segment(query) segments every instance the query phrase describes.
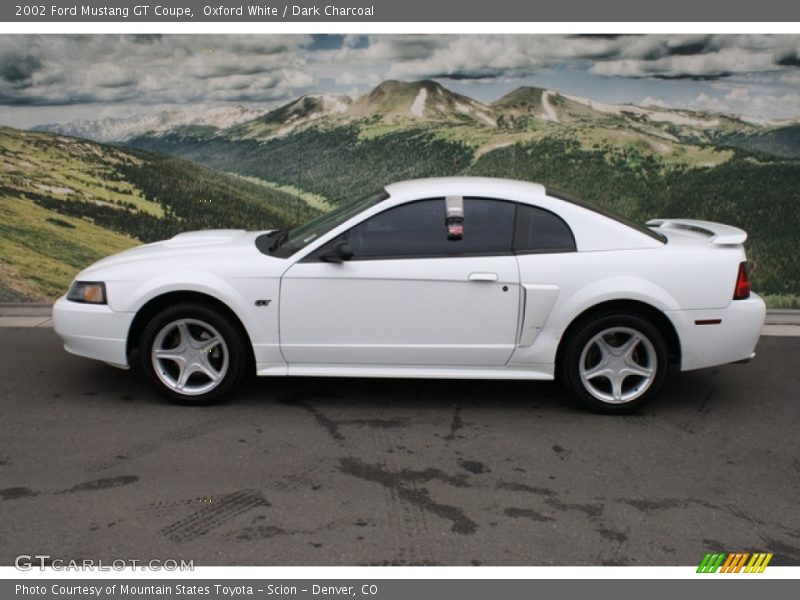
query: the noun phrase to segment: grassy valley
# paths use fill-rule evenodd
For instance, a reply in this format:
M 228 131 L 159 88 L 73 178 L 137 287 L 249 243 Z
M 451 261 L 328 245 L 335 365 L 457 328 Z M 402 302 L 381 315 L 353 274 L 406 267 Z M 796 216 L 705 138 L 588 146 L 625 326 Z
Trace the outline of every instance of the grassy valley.
M 312 128 L 262 142 L 251 140 L 229 140 L 217 137 L 201 143 L 184 138 L 163 136 L 149 140 L 134 140 L 131 144 L 145 146 L 246 176 L 291 186 L 320 195 L 335 204 L 380 188 L 389 182 L 411 178 L 448 175 L 461 170 L 473 160 L 474 151 L 464 143 L 445 139 L 434 131 L 422 128 L 404 129 L 365 139 L 360 138 L 357 126 L 343 125 L 325 130 Z
M 178 232 L 213 227 L 238 227 L 250 229 L 285 228 L 306 220 L 319 212 L 302 199 L 283 190 L 268 188 L 179 158 L 161 155 L 148 151 L 116 147 L 51 134 L 0 128 L 0 289 L 0 301 L 50 301 L 62 293 L 79 270 L 99 258 L 139 244 L 169 237 Z

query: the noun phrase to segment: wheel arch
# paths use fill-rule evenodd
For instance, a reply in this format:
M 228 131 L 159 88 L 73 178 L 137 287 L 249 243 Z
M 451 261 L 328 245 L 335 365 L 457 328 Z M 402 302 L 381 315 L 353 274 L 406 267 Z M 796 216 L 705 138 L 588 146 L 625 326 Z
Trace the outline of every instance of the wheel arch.
M 652 305 L 640 300 L 624 299 L 616 299 L 598 303 L 586 309 L 575 317 L 566 328 L 559 342 L 556 354 L 555 369 L 560 369 L 564 350 L 575 331 L 585 323 L 602 314 L 614 312 L 637 315 L 645 318 L 653 324 L 664 337 L 666 343 L 671 364 L 680 364 L 682 351 L 679 336 L 673 324 L 665 313 Z
M 217 298 L 203 292 L 191 291 L 170 291 L 158 295 L 150 299 L 137 311 L 129 329 L 126 344 L 126 353 L 128 357 L 134 349 L 138 349 L 139 340 L 148 322 L 156 315 L 166 307 L 179 303 L 191 303 L 200 304 L 211 307 L 226 316 L 243 337 L 248 353 L 247 359 L 251 369 L 255 367 L 255 359 L 253 351 L 253 345 L 249 334 L 241 319 L 229 306 Z

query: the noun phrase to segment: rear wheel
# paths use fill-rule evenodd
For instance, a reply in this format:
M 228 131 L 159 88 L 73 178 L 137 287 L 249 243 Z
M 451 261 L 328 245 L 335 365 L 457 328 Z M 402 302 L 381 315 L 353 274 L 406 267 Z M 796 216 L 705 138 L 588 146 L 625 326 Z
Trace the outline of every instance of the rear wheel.
M 246 349 L 241 335 L 225 316 L 212 308 L 201 304 L 180 304 L 168 308 L 156 315 L 145 327 L 140 342 L 140 360 L 143 371 L 156 389 L 175 403 L 187 405 L 205 405 L 219 400 L 240 382 L 244 374 Z
M 606 314 L 585 323 L 577 329 L 568 341 L 559 368 L 562 380 L 570 392 L 587 407 L 598 412 L 621 414 L 634 411 L 652 400 L 663 386 L 666 377 L 668 362 L 667 348 L 662 334 L 651 322 L 637 315 L 615 314 Z

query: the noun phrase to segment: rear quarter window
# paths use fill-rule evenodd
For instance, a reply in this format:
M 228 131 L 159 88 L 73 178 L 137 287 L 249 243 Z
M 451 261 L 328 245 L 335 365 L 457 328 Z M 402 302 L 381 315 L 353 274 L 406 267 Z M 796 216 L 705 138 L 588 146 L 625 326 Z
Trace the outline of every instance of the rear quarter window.
M 519 205 L 518 211 L 514 245 L 517 254 L 550 253 L 575 252 L 576 248 L 574 236 L 570 228 L 563 219 L 551 212 L 537 207 Z

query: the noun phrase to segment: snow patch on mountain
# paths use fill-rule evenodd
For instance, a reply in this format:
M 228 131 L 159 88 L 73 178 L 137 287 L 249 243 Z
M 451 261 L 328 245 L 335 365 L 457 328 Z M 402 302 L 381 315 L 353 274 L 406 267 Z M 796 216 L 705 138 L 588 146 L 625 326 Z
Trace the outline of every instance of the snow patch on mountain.
M 677 113 L 661 112 L 652 112 L 646 115 L 651 121 L 660 122 L 667 122 L 675 124 L 708 129 L 714 128 L 720 125 L 719 119 L 715 119 L 707 120 L 691 117 Z
M 678 125 L 682 125 L 707 129 L 717 127 L 720 125 L 719 119 L 704 119 L 693 117 L 673 111 L 650 108 L 645 108 L 634 105 L 626 104 L 621 105 L 617 104 L 608 104 L 572 95 L 563 94 L 564 97 L 575 102 L 586 105 L 596 111 L 601 112 L 620 115 L 624 113 L 628 113 L 643 116 L 654 122 L 668 122 Z
M 410 108 L 410 112 L 415 116 L 419 117 L 423 117 L 423 115 L 427 97 L 427 88 L 422 87 L 416 97 Z
M 485 122 L 488 125 L 492 127 L 497 127 L 497 121 L 492 117 L 482 111 L 478 111 L 476 114 L 478 118 Z
M 791 125 L 798 121 L 790 119 L 776 120 L 744 115 L 737 115 L 740 120 L 754 125 L 766 127 L 775 127 Z
M 548 121 L 556 123 L 560 122 L 559 121 L 558 116 L 554 108 L 549 101 L 550 97 L 555 94 L 552 90 L 547 90 L 543 92 L 541 97 L 543 113 L 541 114 L 541 118 Z
M 348 102 L 346 102 L 342 99 L 338 97 L 331 95 L 322 95 L 323 104 L 328 108 L 330 113 L 345 113 L 348 109 Z M 349 98 L 346 99 L 349 101 Z

